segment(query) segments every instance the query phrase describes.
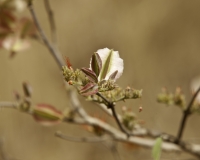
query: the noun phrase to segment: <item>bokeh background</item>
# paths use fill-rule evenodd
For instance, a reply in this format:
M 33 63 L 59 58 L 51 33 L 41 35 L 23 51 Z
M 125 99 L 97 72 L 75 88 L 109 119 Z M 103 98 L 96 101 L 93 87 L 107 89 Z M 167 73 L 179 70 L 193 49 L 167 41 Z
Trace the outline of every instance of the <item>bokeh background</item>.
M 128 0 L 124 1 L 116 0 L 83 0 L 85 1 L 60 0 L 56 1 L 50 0 L 55 13 L 59 43 L 59 47 L 63 56 L 69 57 L 74 67 L 74 68 L 87 67 L 92 53 L 101 48 L 107 47 L 119 51 L 121 57 L 124 59 L 125 67 L 123 75 L 118 81 L 119 85 L 125 87 L 128 85 L 138 89 L 144 89 L 142 100 L 131 100 L 117 104 L 118 112 L 123 105 L 131 108 L 136 113 L 139 120 L 145 120 L 144 126 L 150 128 L 173 134 L 177 133 L 178 128 L 181 117 L 181 112 L 179 108 L 175 107 L 167 107 L 156 102 L 156 96 L 160 92 L 162 87 L 167 87 L 170 91 L 174 91 L 177 86 L 180 86 L 186 95 L 188 101 L 191 96 L 190 84 L 191 80 L 200 74 L 200 60 L 199 55 L 200 45 L 200 1 L 196 0 L 189 1 L 187 0 L 175 1 L 163 0 Z M 10 156 L 22 160 L 42 160 L 46 159 L 51 160 L 81 160 L 85 159 L 89 160 L 114 159 L 112 154 L 103 144 L 90 144 L 69 142 L 54 137 L 55 131 L 60 130 L 68 135 L 79 136 L 91 136 L 83 128 L 75 125 L 63 124 L 51 127 L 45 127 L 38 124 L 28 115 L 12 110 L 4 109 L 0 111 L 0 137 L 3 139 L 6 152 Z M 60 70 L 46 48 L 40 43 L 33 41 L 31 48 L 10 59 L 7 51 L 0 50 L 0 101 L 14 101 L 13 91 L 18 91 L 22 93 L 21 83 L 25 81 L 29 82 L 33 88 L 33 103 L 37 103 L 42 102 L 51 104 L 62 110 L 68 107 L 68 100 L 63 87 L 62 78 Z M 147 149 L 132 147 L 127 148 L 124 144 L 119 144 L 118 149 L 121 159 L 132 159 L 151 160 L 151 151 Z M 200 143 L 200 118 L 197 114 L 189 118 L 183 138 L 191 142 Z M 42 25 L 48 36 L 50 37 L 50 32 L 48 20 L 44 7 L 43 1 L 36 0 L 34 3 L 37 14 Z M 81 100 L 86 110 L 91 114 L 97 113 L 104 116 L 96 105 Z M 178 154 L 164 153 L 162 159 L 176 159 Z M 189 157 L 189 155 L 182 154 L 178 156 L 180 160 Z M 138 114 L 138 106 L 143 105 L 143 112 Z M 112 119 L 107 118 L 111 123 L 115 124 Z M 27 10 L 23 14 L 30 15 Z

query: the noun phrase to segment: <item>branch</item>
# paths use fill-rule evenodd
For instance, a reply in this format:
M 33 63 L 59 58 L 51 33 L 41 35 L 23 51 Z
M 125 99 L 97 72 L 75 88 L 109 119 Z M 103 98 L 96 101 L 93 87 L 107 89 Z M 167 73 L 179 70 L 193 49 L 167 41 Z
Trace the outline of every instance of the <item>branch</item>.
M 46 35 L 41 27 L 35 12 L 34 7 L 31 0 L 30 1 L 28 5 L 29 10 L 32 16 L 34 22 L 36 26 L 43 41 L 45 45 L 46 45 L 50 52 L 52 56 L 53 56 L 57 63 L 59 67 L 61 67 L 66 64 L 64 62 L 62 58 L 63 57 L 61 57 L 59 52 L 55 50 L 55 49 L 48 40 Z
M 92 117 L 91 117 L 85 112 L 76 96 L 75 96 L 74 92 L 69 92 L 70 97 L 72 105 L 77 111 L 82 118 L 76 118 L 72 120 L 66 119 L 63 121 L 66 122 L 76 124 L 86 124 L 88 125 L 101 127 L 104 131 L 111 135 L 116 141 L 132 143 L 136 144 L 143 147 L 148 147 L 152 148 L 154 144 L 155 141 L 151 139 L 147 139 L 139 137 L 129 137 L 129 139 L 121 132 L 108 124 Z M 65 64 L 59 53 L 52 45 L 48 40 L 45 34 L 40 25 L 37 17 L 35 13 L 34 8 L 32 4 L 32 0 L 29 0 L 29 4 L 28 7 L 33 18 L 35 24 L 38 30 L 43 41 L 56 61 L 59 67 L 63 66 Z M 179 144 L 175 144 L 167 142 L 163 142 L 162 149 L 168 151 L 179 151 L 183 150 L 194 155 L 198 157 L 200 157 L 200 146 L 198 145 L 194 145 L 185 143 L 179 140 Z M 128 135 L 130 135 L 123 128 L 123 127 L 120 122 L 114 108 L 114 104 L 107 101 L 102 97 L 103 101 L 104 99 L 107 104 L 108 102 L 107 108 L 111 108 L 113 115 L 121 130 Z M 185 124 L 183 122 L 183 129 Z M 194 100 L 190 102 L 192 104 Z M 186 117 L 187 118 L 188 114 Z M 181 133 L 182 135 L 182 130 Z
M 180 139 L 182 138 L 183 133 L 186 123 L 187 119 L 191 113 L 191 108 L 197 96 L 200 91 L 200 86 L 193 96 L 190 101 L 187 107 L 187 108 L 183 113 L 182 119 L 181 122 L 178 133 L 177 138 L 175 142 L 175 143 L 179 144 L 177 143 L 180 143 Z
M 56 28 L 54 16 L 53 9 L 52 11 L 51 6 L 49 0 L 44 0 L 45 8 L 48 15 L 50 25 L 51 31 L 51 36 L 52 42 L 56 48 L 57 45 L 57 37 Z
M 113 158 L 116 160 L 121 160 L 119 153 L 117 149 L 117 142 L 113 141 L 109 142 L 102 144 L 107 147 L 111 152 L 113 154 Z
M 115 110 L 115 106 L 114 103 L 108 101 L 102 94 L 98 92 L 97 95 L 102 98 L 105 102 L 106 105 L 108 109 L 111 109 L 113 116 L 117 123 L 121 131 L 125 133 L 127 136 L 128 137 L 134 134 L 128 132 L 121 123 Z
M 14 102 L 0 102 L 0 109 L 4 108 L 8 108 L 17 109 L 19 105 L 18 103 Z
M 84 114 L 83 119 L 75 118 L 72 120 L 65 119 L 64 122 L 70 123 L 83 125 L 84 124 L 92 126 L 97 126 L 101 128 L 107 133 L 114 139 L 119 142 L 132 143 L 138 145 L 142 147 L 151 148 L 154 146 L 155 140 L 153 139 L 139 137 L 133 136 L 135 137 L 129 137 L 128 140 L 126 135 L 125 135 L 121 132 L 110 125 L 102 121 L 92 117 L 86 114 Z M 165 151 L 174 151 L 178 152 L 183 151 L 187 152 L 199 158 L 200 158 L 200 145 L 191 144 L 183 142 L 183 140 L 181 144 L 174 144 L 174 137 L 166 134 L 158 133 L 153 132 L 143 128 L 141 132 L 137 131 L 134 133 L 137 134 L 139 136 L 149 136 L 154 138 L 155 137 L 162 135 L 163 139 L 165 140 L 162 145 L 162 149 Z M 81 115 L 85 112 L 83 108 L 80 103 L 77 103 L 78 99 L 75 99 L 78 97 L 72 97 L 72 105 L 76 107 L 74 108 L 78 108 L 77 112 L 83 112 L 79 114 Z M 165 141 L 170 141 L 168 142 Z
M 58 132 L 55 133 L 55 136 L 68 141 L 78 142 L 93 143 L 97 143 L 102 142 L 108 140 L 108 138 L 104 137 L 73 137 L 65 135 L 62 133 L 58 131 Z

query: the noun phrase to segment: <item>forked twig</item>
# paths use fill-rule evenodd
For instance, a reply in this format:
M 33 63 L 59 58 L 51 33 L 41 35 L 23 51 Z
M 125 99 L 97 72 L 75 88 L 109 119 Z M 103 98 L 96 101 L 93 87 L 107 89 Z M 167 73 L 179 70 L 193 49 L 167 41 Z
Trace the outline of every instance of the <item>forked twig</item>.
M 133 134 L 128 132 L 121 123 L 116 112 L 114 103 L 108 101 L 102 94 L 98 92 L 99 93 L 95 93 L 104 100 L 106 105 L 108 109 L 111 109 L 113 116 L 115 119 L 115 120 L 117 123 L 121 131 L 125 133 L 128 137 L 131 136 L 135 135 Z

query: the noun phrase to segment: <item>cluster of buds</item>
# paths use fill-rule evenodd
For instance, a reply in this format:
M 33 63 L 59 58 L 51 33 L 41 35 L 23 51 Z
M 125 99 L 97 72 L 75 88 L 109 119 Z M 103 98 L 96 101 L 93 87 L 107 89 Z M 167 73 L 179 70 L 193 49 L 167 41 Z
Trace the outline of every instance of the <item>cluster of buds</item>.
M 167 105 L 175 105 L 179 107 L 184 110 L 186 106 L 186 103 L 185 96 L 182 92 L 180 88 L 181 87 L 177 87 L 175 91 L 175 93 L 170 93 L 165 89 L 167 88 L 163 88 L 162 91 L 163 92 L 159 94 L 157 98 L 157 100 L 159 103 L 163 103 Z
M 83 86 L 89 82 L 88 78 L 86 77 L 85 76 L 82 72 L 82 71 L 78 69 L 74 70 L 72 69 L 74 68 L 70 68 L 67 66 L 63 66 L 62 69 L 63 75 L 65 79 L 68 83 L 69 85 L 73 85 L 78 87 Z
M 122 120 L 121 120 L 123 125 L 127 128 L 126 129 L 130 130 L 128 131 L 133 131 L 133 128 L 134 130 L 136 123 L 137 125 L 136 118 L 135 112 L 134 114 L 133 111 L 132 111 L 125 106 L 123 106 L 122 109 L 123 114 L 122 116 Z
M 90 62 L 90 67 L 88 68 L 85 67 L 80 70 L 78 69 L 74 71 L 68 59 L 67 62 L 67 66 L 63 66 L 62 69 L 65 80 L 70 84 L 75 86 L 78 90 L 81 95 L 86 96 L 88 100 L 90 100 L 95 101 L 100 103 L 104 103 L 104 102 L 101 98 L 96 95 L 97 92 L 101 93 L 104 97 L 113 102 L 121 101 L 127 99 L 132 99 L 141 98 L 142 94 L 142 90 L 136 90 L 129 87 L 125 89 L 120 89 L 115 82 L 122 74 L 124 66 L 123 61 L 119 56 L 119 55 L 118 51 L 114 51 L 107 48 L 104 48 L 99 50 L 92 55 Z
M 102 95 L 108 100 L 112 102 L 125 101 L 127 99 L 134 99 L 141 98 L 142 96 L 142 90 L 139 90 L 133 89 L 129 87 L 128 87 L 125 89 L 119 88 L 121 87 L 116 87 L 116 88 L 110 91 L 102 92 Z M 88 97 L 87 96 L 87 100 L 93 101 L 101 103 L 105 102 L 101 98 L 96 95 L 92 95 Z

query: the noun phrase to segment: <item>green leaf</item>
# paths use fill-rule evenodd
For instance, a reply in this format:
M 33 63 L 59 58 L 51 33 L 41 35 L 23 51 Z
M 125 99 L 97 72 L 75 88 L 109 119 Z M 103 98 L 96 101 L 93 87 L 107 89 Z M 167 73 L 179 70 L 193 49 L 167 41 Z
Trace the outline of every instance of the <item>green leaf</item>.
M 98 53 L 94 53 L 92 56 L 91 63 L 91 67 L 92 69 L 96 74 L 98 77 L 101 70 L 102 66 L 102 62 L 100 57 Z
M 161 150 L 162 142 L 162 138 L 160 137 L 158 138 L 157 138 L 153 147 L 152 151 L 152 155 L 154 160 L 159 160 L 161 155 Z

